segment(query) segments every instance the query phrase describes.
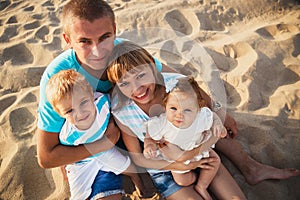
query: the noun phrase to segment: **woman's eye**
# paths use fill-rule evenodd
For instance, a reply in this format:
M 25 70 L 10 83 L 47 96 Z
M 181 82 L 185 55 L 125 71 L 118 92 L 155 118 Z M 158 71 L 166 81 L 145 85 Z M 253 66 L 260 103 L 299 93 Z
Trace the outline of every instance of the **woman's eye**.
M 137 78 L 138 79 L 140 79 L 144 77 L 145 75 L 145 73 L 142 73 L 138 75 Z
M 119 87 L 124 87 L 128 85 L 128 82 L 123 82 L 119 84 Z

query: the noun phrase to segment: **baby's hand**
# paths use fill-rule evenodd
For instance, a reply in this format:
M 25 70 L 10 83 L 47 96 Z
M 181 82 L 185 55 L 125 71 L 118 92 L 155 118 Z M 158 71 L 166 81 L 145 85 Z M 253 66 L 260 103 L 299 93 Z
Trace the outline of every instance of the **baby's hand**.
M 148 144 L 144 149 L 143 153 L 145 157 L 145 158 L 149 159 L 156 158 L 158 156 L 157 153 L 157 149 L 155 144 Z
M 223 138 L 227 136 L 227 131 L 219 117 L 214 117 L 213 125 L 211 129 L 213 136 L 220 138 Z

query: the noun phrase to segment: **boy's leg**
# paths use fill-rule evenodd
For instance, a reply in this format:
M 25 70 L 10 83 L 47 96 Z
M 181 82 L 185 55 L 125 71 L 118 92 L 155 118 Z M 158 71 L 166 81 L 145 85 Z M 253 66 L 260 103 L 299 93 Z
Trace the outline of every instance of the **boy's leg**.
M 137 172 L 135 165 L 131 163 L 125 171 L 121 173 L 123 174 L 130 177 L 132 181 L 134 184 L 139 196 L 144 198 L 148 198 L 153 197 L 154 194 L 155 196 L 155 189 L 154 187 L 146 186 L 145 185 L 138 171 Z
M 218 160 L 217 162 L 213 162 L 212 169 L 201 169 L 199 177 L 196 185 L 195 186 L 195 190 L 206 200 L 210 200 L 212 199 L 207 190 L 208 187 L 214 178 L 219 168 L 221 162 L 219 157 L 215 151 L 211 149 L 209 152 L 209 157 L 218 158 Z

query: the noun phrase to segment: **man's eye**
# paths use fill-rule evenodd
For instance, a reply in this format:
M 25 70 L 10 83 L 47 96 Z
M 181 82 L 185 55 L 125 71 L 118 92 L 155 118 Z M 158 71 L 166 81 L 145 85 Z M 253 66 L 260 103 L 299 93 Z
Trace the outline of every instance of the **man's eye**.
M 99 42 L 101 42 L 105 40 L 111 36 L 112 35 L 107 34 L 105 35 L 103 35 L 103 36 L 99 38 Z
M 80 42 L 78 43 L 85 44 L 91 44 L 91 41 L 86 39 L 82 39 L 78 41 Z

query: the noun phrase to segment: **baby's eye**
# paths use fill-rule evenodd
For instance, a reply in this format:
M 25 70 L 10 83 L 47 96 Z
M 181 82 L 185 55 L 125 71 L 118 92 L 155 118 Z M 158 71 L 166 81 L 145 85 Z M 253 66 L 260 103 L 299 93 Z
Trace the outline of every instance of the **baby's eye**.
M 192 110 L 190 109 L 185 109 L 184 112 L 192 112 Z
M 175 107 L 170 107 L 170 110 L 175 111 L 178 109 Z

